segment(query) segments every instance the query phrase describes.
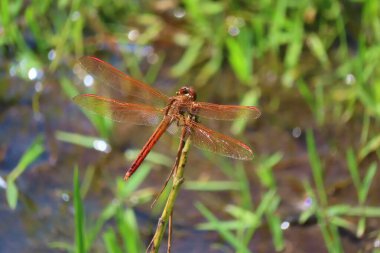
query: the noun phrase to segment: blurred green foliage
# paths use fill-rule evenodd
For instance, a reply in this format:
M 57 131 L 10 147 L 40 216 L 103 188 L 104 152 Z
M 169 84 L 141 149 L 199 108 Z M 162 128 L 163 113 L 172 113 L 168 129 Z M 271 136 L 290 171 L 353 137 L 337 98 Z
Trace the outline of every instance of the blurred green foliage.
M 332 112 L 336 120 L 346 122 L 363 108 L 370 117 L 379 116 L 380 108 L 379 70 L 377 66 L 380 60 L 380 33 L 378 28 L 380 21 L 380 5 L 375 1 L 360 0 L 343 3 L 337 0 L 319 1 L 282 1 L 264 0 L 253 3 L 244 1 L 237 3 L 230 1 L 200 1 L 186 0 L 179 2 L 173 2 L 167 6 L 153 1 L 131 1 L 123 3 L 100 1 L 75 0 L 71 1 L 41 1 L 3 0 L 0 4 L 1 19 L 0 55 L 11 55 L 24 64 L 17 64 L 20 76 L 25 76 L 29 65 L 40 68 L 48 63 L 50 58 L 50 69 L 54 70 L 64 62 L 71 61 L 85 54 L 96 54 L 102 51 L 111 54 L 120 54 L 131 68 L 136 61 L 131 61 L 131 55 L 144 55 L 135 46 L 159 45 L 158 50 L 160 55 L 173 45 L 185 51 L 171 70 L 173 77 L 182 78 L 192 73 L 194 85 L 201 86 L 206 83 L 227 63 L 241 83 L 245 84 L 259 94 L 261 85 L 258 84 L 256 75 L 262 62 L 278 76 L 283 86 L 298 88 L 315 113 L 319 123 L 323 124 L 326 119 L 323 115 L 328 112 Z M 320 77 L 313 77 L 311 66 L 320 65 L 325 73 Z M 136 78 L 142 77 L 135 71 L 131 71 Z M 168 31 L 174 25 L 176 30 Z M 151 83 L 155 78 L 147 78 Z
M 186 0 L 180 1 L 139 1 L 71 0 L 47 1 L 0 0 L 0 58 L 10 60 L 10 65 L 21 78 L 28 78 L 28 71 L 32 68 L 48 70 L 57 74 L 63 93 L 69 98 L 79 93 L 64 69 L 82 55 L 97 55 L 110 62 L 114 57 L 136 78 L 152 83 L 156 80 L 171 50 L 180 52 L 174 60 L 169 72 L 173 78 L 191 80 L 193 85 L 202 89 L 223 71 L 232 71 L 237 84 L 241 104 L 247 105 L 258 104 L 270 100 L 272 108 L 261 106 L 274 114 L 281 104 L 281 92 L 291 92 L 302 98 L 314 116 L 313 126 L 321 128 L 327 124 L 342 126 L 350 122 L 360 122 L 360 140 L 342 152 L 347 153 L 347 167 L 357 193 L 358 206 L 344 205 L 330 205 L 324 181 L 324 165 L 317 151 L 312 130 L 307 132 L 306 138 L 313 183 L 305 182 L 304 188 L 312 200 L 312 206 L 301 214 L 301 223 L 315 215 L 329 252 L 343 252 L 338 229 L 343 227 L 355 232 L 358 237 L 364 234 L 367 217 L 380 217 L 378 208 L 365 205 L 369 190 L 377 170 L 377 164 L 371 163 L 365 167 L 364 178 L 360 179 L 359 168 L 362 162 L 372 154 L 379 158 L 380 137 L 378 133 L 380 110 L 380 1 L 363 0 L 341 1 L 337 0 L 237 1 Z M 271 232 L 275 250 L 280 251 L 284 249 L 284 241 L 277 210 L 281 201 L 272 168 L 284 158 L 282 153 L 258 156 L 256 173 L 261 185 L 267 192 L 261 196 L 259 204 L 254 205 L 244 168 L 240 165 L 234 166 L 206 155 L 209 160 L 217 164 L 228 179 L 215 182 L 193 181 L 185 183 L 186 189 L 200 191 L 234 191 L 240 196 L 239 203 L 228 205 L 225 210 L 232 220 L 222 221 L 202 203 L 195 205 L 208 221 L 199 225 L 200 229 L 215 230 L 238 252 L 249 252 L 249 243 L 257 229 L 266 220 Z M 51 245 L 74 252 L 85 252 L 90 249 L 97 235 L 101 233 L 108 252 L 141 251 L 141 242 L 138 234 L 125 236 L 138 229 L 132 209 L 124 209 L 124 199 L 141 184 L 149 170 L 149 165 L 125 185 L 118 181 L 115 192 L 116 200 L 109 203 L 93 226 L 85 227 L 82 202 L 85 194 L 80 197 L 78 175 L 75 171 L 74 185 L 76 228 L 76 248 L 61 242 Z M 15 209 L 17 201 L 17 189 L 14 182 L 31 162 L 44 151 L 40 140 L 25 154 L 16 168 L 8 177 L 7 199 L 10 206 Z M 113 123 L 92 115 L 87 115 L 100 136 L 107 141 L 110 137 Z M 64 132 L 57 132 L 56 139 L 91 147 L 96 139 Z M 260 83 L 270 75 L 275 76 L 274 89 L 268 94 L 267 88 L 274 84 Z M 247 122 L 234 122 L 233 133 L 242 133 Z M 113 218 L 119 226 L 101 231 L 105 223 Z M 152 198 L 152 192 L 145 192 L 140 195 L 142 202 Z M 152 158 L 164 164 L 168 162 L 158 154 Z M 122 246 L 115 244 L 119 236 L 126 239 Z M 357 225 L 349 220 L 350 216 L 359 217 Z
M 366 218 L 373 217 L 380 217 L 380 208 L 367 205 L 364 204 L 366 200 L 369 189 L 373 181 L 378 166 L 374 163 L 371 164 L 363 180 L 361 182 L 357 165 L 357 161 L 351 148 L 348 152 L 347 157 L 348 168 L 350 172 L 352 180 L 358 194 L 358 206 L 354 206 L 346 204 L 329 205 L 327 190 L 324 183 L 324 167 L 317 152 L 313 133 L 309 129 L 306 134 L 309 159 L 312 170 L 314 185 L 315 183 L 315 192 L 309 183 L 305 181 L 305 188 L 311 198 L 311 207 L 302 213 L 300 217 L 300 223 L 307 222 L 311 215 L 315 215 L 327 248 L 328 252 L 344 252 L 342 245 L 342 240 L 338 229 L 343 228 L 357 235 L 359 238 L 363 236 L 366 225 Z M 350 216 L 356 216 L 360 217 L 356 225 L 350 218 Z
M 150 172 L 150 166 L 144 163 L 127 185 L 120 177 L 117 181 L 113 188 L 114 192 L 114 197 L 101 211 L 95 220 L 90 220 L 85 214 L 85 197 L 87 192 L 86 188 L 91 183 L 93 171 L 93 168 L 88 168 L 81 185 L 79 181 L 79 173 L 78 168 L 74 168 L 73 191 L 75 229 L 75 244 L 59 241 L 49 243 L 49 247 L 78 253 L 93 252 L 95 243 L 100 235 L 103 239 L 106 252 L 142 252 L 144 247 L 140 237 L 140 234 L 136 218 L 132 207 L 152 200 L 153 194 L 152 190 L 136 190 Z M 116 231 L 110 223 L 111 222 L 116 224 Z M 124 207 L 126 203 L 130 204 L 128 208 Z
M 8 204 L 11 209 L 15 209 L 17 205 L 18 197 L 19 193 L 17 188 L 16 181 L 29 166 L 36 160 L 41 156 L 45 149 L 43 143 L 44 139 L 43 136 L 38 136 L 23 154 L 21 158 L 15 168 L 7 175 L 6 182 L 6 195 Z

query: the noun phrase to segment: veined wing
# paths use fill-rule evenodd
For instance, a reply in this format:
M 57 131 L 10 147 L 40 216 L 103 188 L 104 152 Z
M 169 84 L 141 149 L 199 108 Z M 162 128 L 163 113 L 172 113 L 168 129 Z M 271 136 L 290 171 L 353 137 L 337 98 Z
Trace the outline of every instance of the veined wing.
M 251 160 L 253 157 L 253 153 L 251 149 L 247 145 L 235 139 L 212 130 L 201 125 L 191 120 L 186 120 L 186 125 L 187 131 L 191 136 L 192 143 L 198 148 L 206 150 L 211 151 L 218 154 L 236 159 L 245 160 Z
M 74 102 L 83 108 L 90 111 L 118 122 L 123 122 L 132 124 L 152 126 L 157 125 L 160 121 L 163 116 L 163 111 L 150 106 L 140 104 L 126 103 L 111 99 L 90 94 L 85 94 L 83 95 L 79 95 L 73 98 Z
M 141 99 L 145 102 L 154 105 L 166 105 L 168 102 L 168 97 L 150 86 L 133 78 L 118 70 L 111 65 L 101 60 L 94 57 L 89 56 L 85 56 L 78 59 L 82 67 L 97 80 L 115 89 L 125 96 L 131 96 L 136 97 Z
M 211 119 L 220 120 L 232 120 L 240 118 L 250 119 L 254 119 L 258 118 L 261 114 L 260 110 L 254 106 L 249 106 L 227 105 L 220 105 L 211 103 L 201 102 L 194 102 L 188 106 L 188 111 L 192 114 Z

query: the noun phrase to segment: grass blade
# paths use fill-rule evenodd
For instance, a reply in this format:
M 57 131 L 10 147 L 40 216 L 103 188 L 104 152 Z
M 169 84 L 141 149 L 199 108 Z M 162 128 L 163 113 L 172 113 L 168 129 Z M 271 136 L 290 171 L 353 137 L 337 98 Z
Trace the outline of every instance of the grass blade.
M 171 71 L 174 77 L 176 77 L 181 76 L 185 74 L 185 72 L 189 70 L 196 60 L 204 43 L 203 39 L 199 38 L 196 38 L 192 40 L 183 56 L 179 62 L 173 67 Z
M 17 205 L 18 195 L 18 190 L 15 181 L 26 169 L 29 165 L 35 161 L 44 151 L 43 140 L 43 136 L 37 136 L 33 143 L 29 146 L 25 153 L 22 156 L 18 164 L 9 174 L 6 181 L 7 182 L 6 195 L 7 200 L 8 204 L 11 209 L 15 209 Z
M 184 188 L 188 190 L 201 191 L 225 191 L 238 190 L 241 188 L 239 184 L 239 182 L 229 181 L 187 181 L 185 184 Z
M 251 251 L 245 247 L 244 247 L 242 243 L 237 240 L 236 236 L 235 236 L 225 227 L 220 222 L 202 203 L 198 202 L 196 205 L 197 209 L 201 212 L 203 216 L 207 219 L 223 238 L 237 250 L 240 252 L 244 253 L 248 253 Z
M 351 147 L 347 152 L 347 153 L 346 157 L 349 171 L 355 187 L 357 192 L 359 192 L 359 189 L 361 189 L 361 185 L 359 172 L 357 162 L 353 151 Z
M 7 180 L 7 187 L 6 194 L 7 200 L 9 207 L 13 210 L 16 208 L 17 204 L 18 194 L 18 190 L 13 180 L 9 180 L 8 182 Z
M 371 185 L 375 175 L 377 171 L 377 167 L 376 163 L 372 163 L 369 168 L 363 180 L 362 185 L 362 186 L 359 191 L 359 201 L 363 203 L 364 203 L 366 199 Z
M 118 245 L 118 244 L 115 232 L 110 228 L 103 234 L 103 241 L 104 239 L 106 249 L 108 253 L 121 253 L 123 252 L 121 248 Z
M 87 136 L 79 134 L 66 132 L 62 131 L 56 131 L 55 135 L 58 140 L 76 145 L 97 150 L 103 152 L 108 153 L 111 149 L 110 145 L 104 140 L 100 138 L 91 136 Z
M 78 169 L 79 168 L 75 167 L 73 180 L 74 184 L 73 194 L 74 208 L 75 230 L 75 236 L 76 252 L 79 253 L 84 253 L 85 251 L 85 247 L 84 226 L 84 222 L 83 203 L 81 197 L 80 191 L 79 174 Z
M 29 146 L 27 150 L 22 156 L 19 162 L 15 168 L 8 176 L 7 179 L 10 180 L 16 180 L 25 170 L 28 166 L 32 163 L 42 154 L 44 150 L 43 142 L 43 138 L 40 134 L 40 136 L 37 136 L 33 143 Z
M 312 132 L 309 128 L 306 133 L 306 138 L 308 154 L 312 171 L 313 176 L 318 194 L 318 196 L 320 200 L 322 205 L 325 206 L 327 205 L 327 196 L 323 181 L 323 171 L 320 159 L 317 153 L 314 137 Z
M 118 222 L 118 228 L 121 236 L 122 236 L 124 243 L 124 249 L 128 252 L 142 252 L 142 246 L 140 238 L 138 232 L 139 231 L 137 222 L 136 217 L 132 209 L 128 208 L 125 212 L 120 212 L 117 218 Z

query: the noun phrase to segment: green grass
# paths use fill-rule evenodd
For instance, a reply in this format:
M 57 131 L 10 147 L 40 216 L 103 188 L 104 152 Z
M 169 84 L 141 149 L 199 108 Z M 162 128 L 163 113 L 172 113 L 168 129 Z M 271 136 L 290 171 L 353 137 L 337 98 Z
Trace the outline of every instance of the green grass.
M 328 252 L 344 252 L 342 247 L 340 234 L 338 232 L 339 227 L 355 232 L 358 238 L 362 237 L 366 229 L 366 218 L 373 217 L 380 217 L 380 207 L 372 207 L 365 204 L 370 186 L 377 171 L 377 165 L 373 162 L 368 169 L 362 181 L 360 178 L 357 161 L 352 148 L 347 151 L 347 162 L 349 171 L 354 185 L 358 195 L 358 206 L 354 206 L 343 204 L 329 205 L 327 193 L 324 183 L 324 168 L 317 152 L 313 134 L 309 129 L 306 134 L 307 138 L 307 144 L 310 163 L 312 169 L 313 179 L 315 186 L 315 191 L 308 182 L 305 182 L 305 190 L 312 199 L 313 205 L 301 215 L 300 221 L 305 222 L 313 213 L 316 217 Z M 359 218 L 356 225 L 349 218 L 351 216 L 356 216 Z
M 296 3 L 284 1 L 258 1 L 254 6 L 208 1 L 182 1 L 187 25 L 179 27 L 182 32 L 174 37 L 172 43 L 184 49 L 184 53 L 173 67 L 171 72 L 175 77 L 193 80 L 195 86 L 201 87 L 210 81 L 218 72 L 224 63 L 228 64 L 241 83 L 247 85 L 247 89 L 260 95 L 260 87 L 256 81 L 255 71 L 259 68 L 255 62 L 268 59 L 268 55 L 274 55 L 275 62 L 268 64 L 268 68 L 274 68 L 285 87 L 297 87 L 316 114 L 317 121 L 322 124 L 325 113 L 332 111 L 337 121 L 341 116 L 345 122 L 359 112 L 356 103 L 361 104 L 370 115 L 379 115 L 380 109 L 379 85 L 369 85 L 376 82 L 379 72 L 377 67 L 380 57 L 379 37 L 380 9 L 379 5 L 370 1 L 356 1 L 344 7 L 336 0 L 322 2 L 301 0 Z M 18 61 L 25 60 L 21 67 L 17 65 L 19 75 L 25 78 L 29 66 L 40 67 L 50 64 L 50 70 L 54 70 L 66 60 L 72 60 L 84 54 L 93 54 L 99 44 L 107 43 L 107 39 L 92 43 L 86 43 L 86 39 L 96 36 L 113 39 L 119 42 L 121 47 L 131 43 L 143 46 L 152 43 L 158 39 L 166 24 L 161 16 L 156 14 L 146 5 L 137 2 L 109 5 L 103 0 L 96 3 L 88 3 L 82 0 L 53 2 L 45 0 L 43 5 L 33 0 L 23 9 L 24 0 L 13 1 L 5 0 L 1 2 L 1 24 L 4 29 L 4 36 L 0 40 L 0 46 L 13 47 L 17 52 Z M 158 52 L 159 62 L 150 66 L 155 70 L 147 71 L 148 78 L 139 69 L 139 64 L 144 58 L 125 51 L 121 55 L 132 75 L 149 83 L 153 82 L 165 58 L 163 51 Z M 352 16 L 345 9 L 355 8 L 359 4 L 362 10 L 355 16 L 360 19 L 357 39 L 350 44 L 347 39 L 352 31 L 347 31 Z M 326 77 L 314 84 L 314 78 L 306 78 L 307 70 L 303 69 L 305 55 L 311 64 L 318 64 L 325 72 Z M 125 34 L 135 26 L 142 27 L 137 41 L 129 41 Z M 355 83 L 349 87 L 344 87 L 345 79 L 350 73 L 355 77 Z M 56 56 L 49 64 L 47 58 L 48 52 L 53 48 Z M 278 63 L 283 63 L 283 69 L 275 69 Z M 105 139 L 107 131 L 102 129 L 100 133 Z M 127 13 L 119 18 L 112 13 Z M 311 94 L 317 94 L 310 97 L 304 93 L 308 89 Z M 30 31 L 28 40 L 24 35 L 25 31 Z M 99 121 L 93 124 L 100 130 Z M 332 63 L 338 71 L 333 72 Z M 230 34 L 231 30 L 239 32 Z M 91 26 L 94 22 L 98 26 Z
M 74 170 L 74 176 L 73 180 L 74 184 L 73 193 L 74 211 L 75 223 L 75 252 L 78 253 L 84 253 L 86 247 L 85 242 L 85 238 L 84 229 L 85 223 L 83 206 L 82 197 L 80 193 L 80 191 L 79 174 L 77 166 Z
M 282 154 L 275 154 L 271 156 L 262 158 L 258 163 L 258 167 L 257 174 L 263 187 L 268 191 L 262 195 L 258 204 L 253 203 L 251 193 L 249 180 L 244 167 L 240 163 L 234 164 L 227 162 L 222 158 L 218 159 L 211 159 L 212 154 L 206 154 L 210 156 L 210 160 L 216 162 L 216 164 L 230 180 L 222 182 L 218 181 L 196 182 L 187 182 L 184 187 L 189 190 L 202 191 L 234 191 L 239 198 L 238 203 L 226 205 L 223 211 L 231 216 L 231 220 L 221 220 L 208 209 L 206 205 L 200 202 L 196 203 L 196 207 L 208 221 L 197 226 L 200 230 L 210 230 L 218 232 L 222 238 L 238 252 L 251 252 L 250 243 L 257 230 L 264 222 L 267 223 L 272 235 L 273 246 L 276 251 L 282 251 L 285 247 L 283 235 L 281 228 L 281 218 L 277 215 L 277 210 L 281 199 L 277 192 L 275 180 L 272 171 L 273 167 L 282 159 Z
M 99 215 L 95 220 L 90 220 L 86 214 L 85 199 L 86 188 L 89 183 L 85 181 L 91 178 L 86 174 L 92 174 L 91 169 L 87 170 L 82 185 L 80 182 L 78 167 L 74 168 L 73 185 L 74 226 L 75 238 L 74 243 L 59 241 L 50 243 L 49 247 L 64 250 L 68 252 L 82 253 L 94 251 L 94 243 L 100 238 L 102 238 L 106 249 L 108 253 L 119 252 L 141 252 L 144 247 L 139 232 L 139 228 L 135 214 L 132 207 L 139 204 L 152 200 L 153 192 L 147 192 L 143 190 L 138 191 L 137 189 L 151 170 L 148 165 L 142 165 L 140 169 L 135 173 L 134 177 L 129 180 L 129 184 L 125 184 L 125 182 L 120 178 L 114 186 L 114 199 L 104 206 Z M 115 228 L 109 225 L 109 223 L 115 223 Z
M 243 1 L 182 0 L 177 8 L 186 13 L 182 20 L 171 19 L 147 2 L 135 1 L 111 4 L 104 0 L 92 2 L 82 0 L 66 1 L 44 1 L 0 0 L 0 56 L 5 59 L 10 56 L 9 67 L 14 68 L 18 77 L 28 80 L 28 71 L 33 67 L 45 71 L 46 76 L 53 74 L 57 77 L 63 95 L 68 100 L 80 93 L 96 93 L 92 88 L 76 88 L 77 81 L 67 70 L 81 55 L 95 55 L 118 66 L 136 78 L 153 85 L 159 74 L 170 74 L 179 84 L 188 81 L 201 92 L 210 93 L 219 92 L 225 83 L 219 82 L 225 72 L 232 72 L 236 92 L 231 99 L 242 105 L 258 105 L 264 112 L 261 120 L 280 119 L 272 123 L 280 128 L 289 127 L 289 123 L 282 124 L 281 119 L 290 114 L 278 114 L 278 107 L 288 111 L 286 94 L 293 94 L 292 99 L 298 99 L 298 105 L 306 105 L 311 111 L 309 127 L 315 127 L 320 132 L 342 131 L 356 139 L 348 144 L 329 135 L 328 144 L 346 159 L 347 175 L 351 178 L 357 200 L 357 205 L 342 203 L 332 205 L 325 184 L 325 171 L 328 165 L 319 153 L 311 130 L 306 131 L 306 142 L 312 178 L 304 183 L 305 191 L 313 201 L 311 207 L 302 213 L 300 223 L 315 215 L 328 252 L 344 252 L 338 228 L 347 228 L 361 238 L 368 232 L 368 218 L 379 218 L 379 208 L 367 204 L 376 177 L 380 143 L 379 127 L 380 105 L 380 1 L 349 1 L 343 5 L 339 0 L 319 1 L 287 1 L 259 0 L 253 4 Z M 199 224 L 198 228 L 215 231 L 238 252 L 251 252 L 249 243 L 259 227 L 265 225 L 270 228 L 274 250 L 281 251 L 285 246 L 279 213 L 281 201 L 273 167 L 280 163 L 288 150 L 284 149 L 271 154 L 261 154 L 258 149 L 253 165 L 234 164 L 207 154 L 206 158 L 224 173 L 225 179 L 210 181 L 186 181 L 185 189 L 196 191 L 230 191 L 239 200 L 226 206 L 223 212 L 229 215 L 230 220 L 222 220 L 204 202 L 195 205 L 207 222 Z M 123 207 L 126 200 L 134 192 L 134 203 L 144 203 L 152 199 L 152 191 L 138 188 L 151 168 L 151 163 L 170 167 L 171 160 L 157 152 L 148 155 L 148 164 L 143 166 L 128 184 L 118 180 L 113 189 L 116 201 L 107 203 L 96 222 L 86 222 L 84 200 L 94 172 L 88 168 L 80 188 L 78 173 L 74 179 L 76 243 L 57 243 L 52 245 L 73 252 L 88 252 L 99 237 L 108 252 L 140 251 L 143 247 L 138 232 L 129 237 L 125 235 L 137 230 L 133 209 Z M 83 111 L 99 136 L 85 136 L 81 133 L 55 132 L 58 140 L 92 149 L 97 139 L 110 143 L 114 123 Z M 45 150 L 39 137 L 22 157 L 19 163 L 7 177 L 7 199 L 9 207 L 16 208 L 18 197 L 17 180 L 31 163 Z M 152 64 L 147 64 L 148 58 L 125 49 L 132 45 L 142 47 L 152 45 L 159 60 Z M 258 203 L 253 203 L 250 188 L 249 173 L 255 173 L 263 192 Z M 232 133 L 242 135 L 251 122 L 239 121 L 232 124 Z M 33 97 L 33 110 L 41 112 L 39 101 L 43 95 L 43 91 Z M 136 40 L 130 40 L 127 33 L 137 28 L 141 34 Z M 127 159 L 134 159 L 137 150 L 126 152 Z M 255 166 L 255 171 L 247 173 L 247 167 Z M 171 50 L 178 52 L 175 59 L 171 58 Z M 48 52 L 54 52 L 54 59 L 48 59 Z M 302 124 L 295 119 L 288 119 L 295 125 Z M 106 226 L 111 219 L 116 226 Z M 160 202 L 153 211 L 158 213 Z M 174 34 L 166 36 L 169 29 Z M 277 136 L 268 136 L 269 141 Z
M 11 209 L 15 209 L 17 205 L 18 197 L 18 189 L 16 183 L 16 181 L 33 162 L 44 152 L 45 148 L 43 143 L 44 139 L 42 136 L 38 136 L 34 141 L 27 149 L 22 156 L 19 161 L 15 168 L 7 175 L 6 182 L 6 195 L 8 204 Z

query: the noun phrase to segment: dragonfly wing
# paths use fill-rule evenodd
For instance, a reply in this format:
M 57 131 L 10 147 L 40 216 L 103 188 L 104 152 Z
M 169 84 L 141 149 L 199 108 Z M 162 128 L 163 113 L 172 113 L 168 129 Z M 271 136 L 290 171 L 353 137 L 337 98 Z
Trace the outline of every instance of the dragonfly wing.
M 167 129 L 168 132 L 173 135 L 177 133 L 179 133 L 179 127 L 177 121 L 173 121 L 169 126 Z
M 253 157 L 253 152 L 248 146 L 241 142 L 235 139 L 230 137 L 214 131 L 205 127 L 204 126 L 193 121 L 188 121 L 186 124 L 187 132 L 191 135 L 191 139 L 195 146 L 202 149 L 214 152 L 218 154 L 236 159 L 245 160 L 251 160 Z
M 133 124 L 142 125 L 152 126 L 157 125 L 160 121 L 163 115 L 163 111 L 150 106 L 139 104 L 126 103 L 115 100 L 94 95 L 90 94 L 85 94 L 83 95 L 79 95 L 73 98 L 74 102 L 83 108 L 97 114 L 111 119 L 115 121 Z
M 250 118 L 257 119 L 261 114 L 260 110 L 256 107 L 252 106 L 225 105 L 220 105 L 211 103 L 201 102 L 195 102 L 188 106 L 188 111 L 192 114 L 211 119 L 220 120 L 232 120 L 241 118 L 252 119 Z
M 82 67 L 97 80 L 107 85 L 120 92 L 124 96 L 131 96 L 136 97 L 147 103 L 157 105 L 166 105 L 168 101 L 168 97 L 150 86 L 144 83 L 132 78 L 124 73 L 118 70 L 111 65 L 94 57 L 89 56 L 85 56 L 78 59 Z

